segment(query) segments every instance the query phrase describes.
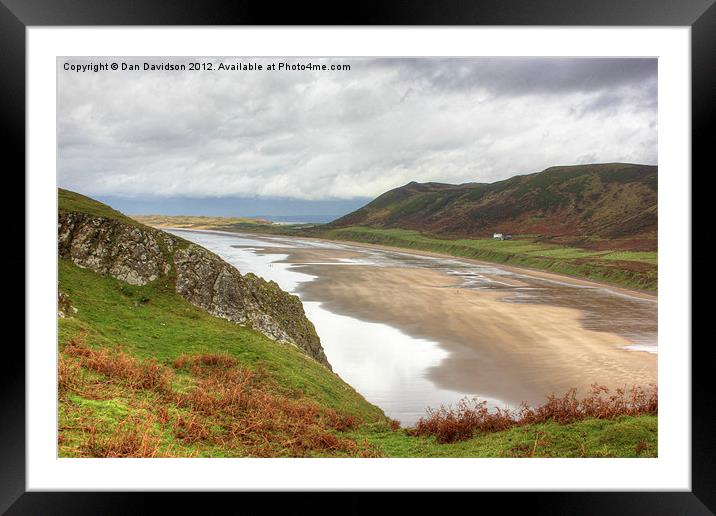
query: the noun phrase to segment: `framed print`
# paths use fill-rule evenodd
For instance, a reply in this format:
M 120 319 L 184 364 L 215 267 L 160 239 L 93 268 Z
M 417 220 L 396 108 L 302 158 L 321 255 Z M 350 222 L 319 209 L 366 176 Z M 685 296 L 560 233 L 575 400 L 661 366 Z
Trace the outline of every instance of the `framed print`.
M 583 512 L 709 513 L 713 508 L 713 459 L 705 371 L 714 363 L 691 338 L 691 180 L 710 138 L 716 12 L 710 2 L 634 3 L 627 8 L 579 2 L 568 13 L 552 2 L 483 3 L 360 8 L 350 20 L 294 10 L 264 13 L 247 4 L 175 5 L 148 2 L 140 13 L 88 2 L 3 2 L 3 114 L 8 151 L 25 171 L 26 357 L 11 361 L 4 383 L 3 507 L 8 513 L 120 511 L 136 502 L 139 491 L 530 491 L 517 499 L 545 514 L 577 507 Z

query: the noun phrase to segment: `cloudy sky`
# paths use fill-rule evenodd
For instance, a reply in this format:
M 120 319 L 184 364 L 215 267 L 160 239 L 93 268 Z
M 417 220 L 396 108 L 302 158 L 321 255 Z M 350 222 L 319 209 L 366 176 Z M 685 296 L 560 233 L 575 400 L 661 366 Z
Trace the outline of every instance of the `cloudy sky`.
M 324 200 L 338 202 L 371 198 L 410 181 L 489 182 L 558 165 L 616 161 L 657 164 L 657 63 L 655 59 L 492 58 L 449 59 L 260 59 L 238 58 L 204 59 L 72 59 L 58 59 L 58 185 L 93 196 L 132 199 L 288 198 L 301 202 Z M 213 71 L 65 71 L 63 64 L 122 63 L 213 62 Z M 217 63 L 293 63 L 350 64 L 350 71 L 216 71 Z

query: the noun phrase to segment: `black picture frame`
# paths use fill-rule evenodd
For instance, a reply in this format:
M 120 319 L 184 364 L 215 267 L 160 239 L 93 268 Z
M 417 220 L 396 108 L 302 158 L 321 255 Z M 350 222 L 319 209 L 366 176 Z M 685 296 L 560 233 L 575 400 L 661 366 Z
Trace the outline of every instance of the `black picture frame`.
M 241 1 L 133 0 L 0 0 L 0 91 L 3 159 L 16 165 L 5 175 L 18 177 L 25 166 L 25 30 L 30 26 L 193 25 L 458 25 L 691 26 L 692 45 L 692 169 L 705 165 L 713 143 L 716 97 L 716 9 L 713 0 L 609 0 L 497 0 L 403 2 L 398 0 L 352 3 L 342 12 L 336 9 L 337 4 L 288 3 L 280 7 L 265 3 Z M 510 493 L 508 502 L 511 508 L 524 504 L 532 513 L 625 514 L 712 514 L 716 509 L 714 428 L 710 423 L 710 390 L 707 381 L 714 369 L 714 360 L 707 345 L 692 347 L 692 492 L 588 493 Z M 4 374 L 0 375 L 0 450 L 0 510 L 12 514 L 121 514 L 149 508 L 141 498 L 161 496 L 164 513 L 175 503 L 188 508 L 186 496 L 176 493 L 170 496 L 144 493 L 53 493 L 25 492 L 25 359 L 16 339 L 5 338 Z M 10 265 L 17 270 L 24 261 L 24 247 L 15 246 Z M 25 239 L 17 223 L 7 230 L 15 242 Z M 302 499 L 290 496 L 294 511 L 301 509 Z M 368 510 L 373 502 L 362 501 L 351 505 Z M 416 494 L 412 503 L 422 503 L 422 497 Z M 241 494 L 244 503 L 254 495 Z M 485 493 L 479 496 L 494 497 L 501 495 Z M 462 504 L 462 495 L 452 499 Z

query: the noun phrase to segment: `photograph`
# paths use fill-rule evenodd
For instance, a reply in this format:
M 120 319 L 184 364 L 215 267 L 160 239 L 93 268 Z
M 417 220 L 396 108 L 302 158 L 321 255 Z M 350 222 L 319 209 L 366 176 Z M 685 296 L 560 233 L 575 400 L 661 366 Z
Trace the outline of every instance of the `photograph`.
M 710 417 L 712 352 L 693 331 L 694 314 L 708 305 L 694 301 L 693 244 L 703 241 L 693 199 L 709 190 L 694 188 L 694 171 L 711 166 L 716 98 L 716 0 L 602 2 L 547 0 L 396 1 L 356 4 L 349 12 L 306 4 L 273 5 L 239 1 L 0 0 L 0 106 L 7 200 L 24 199 L 23 224 L 6 223 L 10 279 L 23 277 L 24 345 L 6 345 L 0 407 L 0 514 L 118 515 L 145 511 L 159 498 L 166 512 L 189 509 L 198 497 L 205 513 L 213 499 L 287 501 L 293 512 L 346 511 L 324 497 L 344 494 L 349 513 L 366 507 L 373 494 L 403 493 L 422 510 L 424 494 L 445 494 L 455 503 L 506 502 L 513 511 L 540 514 L 716 514 L 714 427 Z
M 57 456 L 61 459 L 118 458 L 624 458 L 660 458 L 658 381 L 659 347 L 659 59 L 655 57 L 455 56 L 396 57 L 316 56 L 75 56 L 56 56 L 57 320 Z

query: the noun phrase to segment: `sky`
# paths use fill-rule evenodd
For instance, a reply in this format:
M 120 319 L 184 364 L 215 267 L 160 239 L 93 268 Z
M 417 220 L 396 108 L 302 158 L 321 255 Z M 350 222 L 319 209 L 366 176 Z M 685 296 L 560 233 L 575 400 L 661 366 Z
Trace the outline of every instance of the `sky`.
M 347 212 L 390 189 L 412 181 L 463 182 L 491 182 L 553 166 L 612 161 L 657 164 L 657 59 L 567 58 L 226 58 L 58 58 L 58 186 L 102 199 L 112 199 L 115 207 L 130 206 L 134 212 L 157 213 L 170 209 L 202 215 L 236 203 L 236 215 Z M 199 63 L 213 70 L 143 70 L 144 62 L 155 65 Z M 118 63 L 120 70 L 81 71 L 65 70 L 66 65 Z M 268 70 L 272 63 L 327 65 L 327 70 Z M 217 70 L 219 64 L 262 64 L 262 70 Z M 121 71 L 121 63 L 139 64 L 139 70 Z M 260 201 L 259 205 L 242 206 L 242 199 Z M 351 70 L 330 70 L 330 65 L 347 65 Z

